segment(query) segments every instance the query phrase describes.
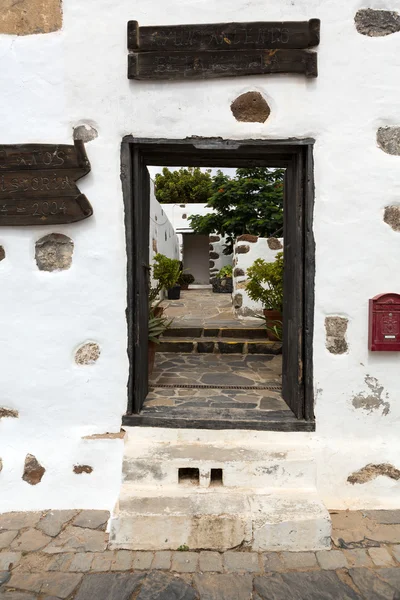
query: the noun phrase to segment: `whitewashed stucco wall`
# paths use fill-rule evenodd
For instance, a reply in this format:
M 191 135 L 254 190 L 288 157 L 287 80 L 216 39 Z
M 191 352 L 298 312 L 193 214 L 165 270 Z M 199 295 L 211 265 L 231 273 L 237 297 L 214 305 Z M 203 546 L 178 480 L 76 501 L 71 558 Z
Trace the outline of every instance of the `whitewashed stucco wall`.
M 269 247 L 267 238 L 258 237 L 257 241 L 248 241 L 240 240 L 235 242 L 234 249 L 234 266 L 233 289 L 233 296 L 234 300 L 233 305 L 237 314 L 245 316 L 258 315 L 262 315 L 263 306 L 261 302 L 252 300 L 245 288 L 245 284 L 247 280 L 247 270 L 256 260 L 260 258 L 267 262 L 274 262 L 277 253 L 284 250 L 274 250 Z M 241 247 L 249 251 L 242 253 L 237 249 Z M 278 239 L 279 243 L 283 246 L 283 239 Z M 238 272 L 243 272 L 243 275 L 239 275 Z
M 381 476 L 366 485 L 349 485 L 346 476 L 367 464 L 390 463 L 399 468 L 399 355 L 367 352 L 367 299 L 381 292 L 400 291 L 399 251 L 400 237 L 382 221 L 385 205 L 400 202 L 400 157 L 386 155 L 377 147 L 376 132 L 379 127 L 400 124 L 398 71 L 400 66 L 400 33 L 379 39 L 360 36 L 354 26 L 354 14 L 366 4 L 360 0 L 274 0 L 222 0 L 218 2 L 190 0 L 153 1 L 65 0 L 63 30 L 52 34 L 21 37 L 0 35 L 1 143 L 71 143 L 73 126 L 85 121 L 95 126 L 100 135 L 86 147 L 93 171 L 78 184 L 94 206 L 94 218 L 71 226 L 0 229 L 0 242 L 6 250 L 6 259 L 0 263 L 2 301 L 0 332 L 2 349 L 1 404 L 19 410 L 19 419 L 0 419 L 0 455 L 2 459 L 0 510 L 79 507 L 112 508 L 118 496 L 121 474 L 122 440 L 81 440 L 88 434 L 118 432 L 127 400 L 126 269 L 124 215 L 120 179 L 120 142 L 124 135 L 169 138 L 202 136 L 243 139 L 315 138 L 315 201 L 316 277 L 314 359 L 317 430 L 315 434 L 258 434 L 258 439 L 284 445 L 289 438 L 314 447 L 318 465 L 318 488 L 328 507 L 400 506 L 399 482 Z M 318 78 L 312 81 L 299 76 L 259 76 L 199 82 L 137 82 L 126 79 L 126 21 L 136 18 L 141 25 L 272 20 L 302 20 L 314 17 L 322 19 Z M 38 272 L 34 259 L 35 240 L 52 231 L 68 234 L 76 243 L 71 270 L 58 273 Z M 239 95 L 250 90 L 260 91 L 271 106 L 271 116 L 265 124 L 235 122 L 229 105 Z M 333 356 L 325 347 L 324 319 L 328 314 L 348 317 L 348 354 Z M 386 416 L 377 402 L 369 408 L 354 408 L 352 400 L 356 394 L 371 395 L 365 381 L 367 374 L 377 378 L 391 407 Z M 102 354 L 95 366 L 79 367 L 72 361 L 75 347 L 89 338 L 100 343 Z M 47 470 L 41 484 L 33 487 L 20 480 L 26 453 L 35 454 Z M 92 475 L 73 475 L 72 464 L 84 462 L 95 467 Z M 374 0 L 373 7 L 400 11 L 400 0 Z
M 154 183 L 151 179 L 150 192 L 150 241 L 149 254 L 150 264 L 153 264 L 155 254 L 160 253 L 172 259 L 180 259 L 180 242 L 172 224 L 164 210 L 164 207 L 156 199 L 154 191 Z M 151 283 L 155 284 L 154 279 Z

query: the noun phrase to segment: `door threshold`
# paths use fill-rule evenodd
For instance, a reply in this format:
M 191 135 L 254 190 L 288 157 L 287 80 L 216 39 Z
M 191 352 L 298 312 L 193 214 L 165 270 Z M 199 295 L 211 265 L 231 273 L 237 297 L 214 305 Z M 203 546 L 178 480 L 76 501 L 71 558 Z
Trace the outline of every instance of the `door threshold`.
M 213 409 L 211 414 L 209 409 L 198 408 L 194 409 L 176 409 L 166 406 L 147 408 L 139 414 L 124 414 L 121 425 L 141 427 L 154 427 L 184 429 L 205 429 L 214 430 L 237 429 L 265 431 L 300 432 L 315 432 L 315 420 L 298 420 L 290 410 L 268 411 L 264 414 L 254 414 L 254 410 L 236 409 Z

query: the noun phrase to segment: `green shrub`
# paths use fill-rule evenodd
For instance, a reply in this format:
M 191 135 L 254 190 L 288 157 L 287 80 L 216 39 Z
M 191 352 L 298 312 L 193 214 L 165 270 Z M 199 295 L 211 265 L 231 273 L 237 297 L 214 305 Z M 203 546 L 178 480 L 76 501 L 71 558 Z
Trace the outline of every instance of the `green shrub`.
M 175 286 L 179 279 L 181 272 L 181 267 L 179 259 L 171 259 L 162 254 L 159 253 L 154 256 L 153 273 L 153 278 L 157 280 L 159 291 L 163 289 L 167 290 Z
M 232 265 L 226 265 L 219 271 L 218 276 L 220 278 L 229 277 L 231 278 L 232 277 L 233 269 Z
M 194 276 L 193 275 L 189 273 L 185 273 L 181 271 L 181 273 L 178 282 L 179 285 L 188 285 L 192 284 L 195 280 Z
M 269 263 L 262 259 L 257 259 L 252 266 L 247 269 L 248 280 L 245 288 L 252 300 L 262 303 L 264 309 L 283 311 L 283 274 L 284 264 L 283 253 L 279 252 L 276 256 L 274 263 Z

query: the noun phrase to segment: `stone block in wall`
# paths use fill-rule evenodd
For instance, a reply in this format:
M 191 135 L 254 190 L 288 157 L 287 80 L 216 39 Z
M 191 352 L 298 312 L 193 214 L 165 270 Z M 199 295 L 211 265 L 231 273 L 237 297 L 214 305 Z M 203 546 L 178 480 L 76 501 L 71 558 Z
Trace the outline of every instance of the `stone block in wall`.
M 0 261 L 4 260 L 6 255 L 5 252 L 4 247 L 2 246 L 0 246 Z
M 400 156 L 400 129 L 399 125 L 394 127 L 382 127 L 378 129 L 377 134 L 377 142 L 379 147 L 386 153 L 392 155 Z
M 72 263 L 72 257 L 74 246 L 73 241 L 66 235 L 56 233 L 52 233 L 41 238 L 36 242 L 35 249 L 35 256 L 37 265 L 39 270 L 53 272 L 51 271 L 66 270 L 70 268 Z
M 268 238 L 267 237 L 267 241 L 268 247 L 272 250 L 281 250 L 283 247 L 281 242 L 278 238 L 272 237 Z
M 43 34 L 53 32 L 62 28 L 62 11 L 61 0 L 1 0 L 0 5 L 0 34 L 24 35 L 35 34 Z
M 243 269 L 239 268 L 235 268 L 233 273 L 234 277 L 245 276 L 245 271 Z
M 211 243 L 215 243 L 220 241 L 221 239 L 219 235 L 210 235 L 209 238 L 209 242 Z
M 246 122 L 255 122 L 264 123 L 270 115 L 271 110 L 267 102 L 259 92 L 252 91 L 239 95 L 231 105 L 231 110 L 233 115 L 237 121 Z
M 209 255 L 210 259 L 214 259 L 215 260 L 219 258 L 221 256 L 218 253 L 214 252 L 210 252 Z
M 242 307 L 243 302 L 243 298 L 242 294 L 238 293 L 236 293 L 233 298 L 233 305 L 235 309 L 238 309 Z
M 400 31 L 400 16 L 397 12 L 385 10 L 377 10 L 369 8 L 367 9 L 360 9 L 355 16 L 355 23 L 357 31 L 361 34 L 372 37 L 380 37 L 389 35 Z
M 348 346 L 346 339 L 346 335 L 348 324 L 348 319 L 343 317 L 335 316 L 330 316 L 325 318 L 326 340 L 326 346 L 330 353 L 335 354 L 343 354 L 347 352 Z
M 236 247 L 236 254 L 245 254 L 249 252 L 250 251 L 250 247 L 246 245 L 241 245 Z
M 394 231 L 400 231 L 400 206 L 394 205 L 385 207 L 384 218 L 384 222 L 390 226 Z
M 245 241 L 249 242 L 250 243 L 255 243 L 258 241 L 259 237 L 255 235 L 249 234 L 242 234 L 236 238 L 236 242 Z

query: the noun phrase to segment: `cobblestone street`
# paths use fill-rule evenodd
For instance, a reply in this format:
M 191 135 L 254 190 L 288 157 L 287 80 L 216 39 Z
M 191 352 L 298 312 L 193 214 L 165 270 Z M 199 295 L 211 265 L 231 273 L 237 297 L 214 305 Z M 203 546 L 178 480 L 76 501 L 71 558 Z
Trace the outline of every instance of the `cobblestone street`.
M 218 600 L 400 600 L 400 511 L 331 512 L 333 524 L 332 547 L 331 551 L 289 553 L 285 552 L 256 553 L 243 551 L 213 552 L 191 552 L 184 548 L 176 551 L 138 552 L 110 549 L 106 529 L 109 514 L 104 511 L 71 510 L 28 513 L 11 513 L 0 515 L 0 599 L 9 600 Z

